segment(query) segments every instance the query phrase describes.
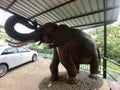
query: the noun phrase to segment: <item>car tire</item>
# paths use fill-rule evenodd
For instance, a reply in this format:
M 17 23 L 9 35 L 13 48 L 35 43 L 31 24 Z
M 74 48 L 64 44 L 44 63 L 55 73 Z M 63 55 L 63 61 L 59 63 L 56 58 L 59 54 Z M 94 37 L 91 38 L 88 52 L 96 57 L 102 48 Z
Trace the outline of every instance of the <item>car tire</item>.
M 8 70 L 8 69 L 7 65 L 3 64 L 0 64 L 0 77 L 4 76 L 6 74 Z
M 37 61 L 37 55 L 35 53 L 32 57 L 32 61 L 34 62 Z

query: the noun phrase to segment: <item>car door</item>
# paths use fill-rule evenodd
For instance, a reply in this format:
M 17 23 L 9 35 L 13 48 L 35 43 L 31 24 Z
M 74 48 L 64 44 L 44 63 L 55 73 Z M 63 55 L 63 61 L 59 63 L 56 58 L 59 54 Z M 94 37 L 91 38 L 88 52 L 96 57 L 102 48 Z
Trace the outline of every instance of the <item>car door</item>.
M 2 53 L 1 57 L 4 61 L 4 62 L 8 63 L 9 67 L 11 68 L 17 66 L 21 64 L 21 59 L 19 54 L 16 49 L 17 48 L 9 48 L 5 49 Z
M 29 52 L 31 52 L 27 49 L 22 47 L 21 48 L 17 48 L 19 53 L 20 53 L 20 56 L 22 60 L 22 64 L 23 63 L 30 61 Z

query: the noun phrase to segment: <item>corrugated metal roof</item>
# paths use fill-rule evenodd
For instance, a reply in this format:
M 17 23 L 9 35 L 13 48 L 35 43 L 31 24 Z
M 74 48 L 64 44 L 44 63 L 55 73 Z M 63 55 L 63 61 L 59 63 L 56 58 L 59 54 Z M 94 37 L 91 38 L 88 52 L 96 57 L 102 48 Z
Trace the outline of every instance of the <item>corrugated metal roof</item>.
M 40 25 L 44 25 L 42 24 L 49 22 L 54 22 L 58 24 L 67 24 L 68 26 L 81 29 L 81 30 L 84 29 L 90 28 L 103 25 L 104 23 L 104 9 L 103 0 L 0 0 L 0 8 L 7 10 L 13 13 L 15 13 L 28 19 L 31 19 L 32 21 L 36 20 Z M 117 20 L 119 14 L 120 0 L 106 0 L 107 2 L 107 18 L 106 20 L 108 24 L 111 23 L 112 23 Z

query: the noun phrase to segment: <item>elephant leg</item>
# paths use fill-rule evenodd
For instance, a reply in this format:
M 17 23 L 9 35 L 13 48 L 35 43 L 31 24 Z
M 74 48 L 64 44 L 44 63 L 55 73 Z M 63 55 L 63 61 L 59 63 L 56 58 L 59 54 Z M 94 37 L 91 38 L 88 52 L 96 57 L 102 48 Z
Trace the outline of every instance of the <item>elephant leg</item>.
M 58 66 L 60 61 L 58 57 L 58 55 L 56 49 L 54 49 L 53 59 L 50 65 L 51 76 L 50 80 L 53 81 L 57 80 L 59 78 L 58 71 Z
M 77 74 L 78 72 L 79 74 L 79 64 L 78 63 L 74 65 L 76 65 Z
M 99 72 L 99 60 L 98 55 L 99 54 L 95 53 L 90 63 L 90 73 L 89 77 L 92 78 L 97 79 L 96 73 L 97 75 Z
M 64 59 L 64 62 L 61 62 L 66 69 L 69 77 L 67 81 L 68 84 L 76 84 L 78 82 L 77 71 L 76 66 L 74 62 L 69 60 L 70 61 L 66 60 L 66 62 Z

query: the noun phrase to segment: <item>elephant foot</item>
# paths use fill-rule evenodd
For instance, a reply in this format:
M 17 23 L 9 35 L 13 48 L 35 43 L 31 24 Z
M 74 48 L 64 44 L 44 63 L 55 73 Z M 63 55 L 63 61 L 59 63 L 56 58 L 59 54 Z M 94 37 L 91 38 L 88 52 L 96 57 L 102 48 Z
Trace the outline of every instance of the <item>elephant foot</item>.
M 97 81 L 98 77 L 97 74 L 90 74 L 89 77 L 93 79 L 96 79 Z
M 70 78 L 65 82 L 68 84 L 77 84 L 78 82 L 78 77 L 76 76 L 72 78 Z
M 50 81 L 57 81 L 59 78 L 59 76 L 51 76 L 50 79 Z

